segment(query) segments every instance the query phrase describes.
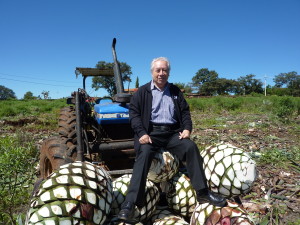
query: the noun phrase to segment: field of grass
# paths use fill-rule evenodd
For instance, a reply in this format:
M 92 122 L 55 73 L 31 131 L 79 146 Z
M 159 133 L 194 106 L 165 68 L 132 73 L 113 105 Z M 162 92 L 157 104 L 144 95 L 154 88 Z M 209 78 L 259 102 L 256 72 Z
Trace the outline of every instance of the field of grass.
M 44 113 L 52 113 L 56 111 L 60 108 L 67 104 L 65 99 L 61 99 L 55 100 L 50 99 L 48 100 L 12 100 L 0 101 L 0 118 L 5 118 L 9 117 L 10 118 L 15 117 L 19 118 L 23 116 L 25 117 L 28 116 L 39 116 Z
M 220 97 L 187 99 L 190 105 L 194 127 L 192 137 L 201 149 L 222 141 L 230 143 L 243 149 L 251 154 L 257 163 L 260 174 L 252 191 L 248 195 L 242 196 L 242 202 L 246 205 L 256 206 L 260 209 L 246 208 L 259 224 L 299 224 L 300 200 L 300 98 L 290 97 L 262 97 Z M 24 217 L 34 181 L 36 179 L 35 170 L 38 160 L 38 149 L 44 138 L 57 134 L 57 123 L 59 110 L 66 105 L 64 98 L 58 100 L 36 100 L 24 101 L 20 100 L 0 101 L 0 220 L 0 224 L 20 224 L 17 220 L 21 221 Z

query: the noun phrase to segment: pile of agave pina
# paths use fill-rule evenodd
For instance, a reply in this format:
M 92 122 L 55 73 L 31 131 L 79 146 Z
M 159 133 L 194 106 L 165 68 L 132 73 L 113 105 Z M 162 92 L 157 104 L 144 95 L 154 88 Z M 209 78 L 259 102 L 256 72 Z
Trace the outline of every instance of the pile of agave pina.
M 38 189 L 34 193 L 27 216 L 26 225 L 73 225 L 118 224 L 112 220 L 119 212 L 127 191 L 131 175 L 125 175 L 113 180 L 105 169 L 88 162 L 76 162 L 62 166 L 41 183 Z M 249 225 L 254 224 L 245 210 L 237 203 L 229 201 L 227 207 L 218 207 L 207 204 L 198 204 L 196 200 L 196 194 L 187 175 L 179 169 L 179 160 L 168 152 L 162 151 L 157 154 L 152 163 L 148 176 L 145 193 L 146 205 L 141 208 L 135 207 L 134 216 L 135 224 L 144 225 L 182 224 L 201 225 L 221 225 L 238 224 Z M 256 168 L 255 163 L 246 152 L 229 144 L 220 143 L 214 146 L 210 146 L 201 152 L 204 162 L 204 168 L 209 188 L 213 191 L 229 198 L 248 192 L 256 178 Z M 162 191 L 165 195 L 167 204 L 159 204 L 159 197 Z

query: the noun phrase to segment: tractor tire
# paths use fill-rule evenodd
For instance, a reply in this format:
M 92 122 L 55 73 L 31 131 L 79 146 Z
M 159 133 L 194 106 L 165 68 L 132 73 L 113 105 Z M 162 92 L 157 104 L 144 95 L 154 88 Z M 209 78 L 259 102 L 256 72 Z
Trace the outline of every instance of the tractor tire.
M 40 151 L 40 174 L 41 178 L 47 178 L 53 171 L 57 169 L 62 165 L 69 163 L 74 162 L 76 158 L 76 154 L 73 153 L 76 152 L 76 147 L 68 139 L 55 136 L 56 137 L 51 137 L 45 140 L 42 145 Z
M 72 143 L 75 145 L 77 144 L 76 127 L 76 117 L 75 108 L 72 106 L 68 106 L 70 107 L 65 107 L 61 109 L 59 117 L 59 123 L 58 121 L 59 128 L 58 133 L 59 131 L 60 136 L 66 138 L 71 139 Z

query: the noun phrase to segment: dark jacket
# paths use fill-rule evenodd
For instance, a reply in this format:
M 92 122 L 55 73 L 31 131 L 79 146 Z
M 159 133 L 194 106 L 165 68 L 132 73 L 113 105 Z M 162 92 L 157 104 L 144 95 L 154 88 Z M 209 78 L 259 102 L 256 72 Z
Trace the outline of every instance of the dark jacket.
M 134 146 L 136 151 L 140 148 L 139 138 L 146 134 L 149 134 L 151 128 L 150 123 L 151 117 L 152 103 L 151 82 L 150 82 L 140 87 L 139 87 L 138 91 L 134 94 L 131 100 L 129 108 L 129 114 L 131 126 L 134 131 L 135 135 L 134 140 Z M 179 123 L 181 131 L 185 129 L 191 131 L 192 131 L 192 122 L 188 104 L 179 88 L 171 83 L 170 84 L 170 93 L 172 97 L 174 104 L 176 118 Z

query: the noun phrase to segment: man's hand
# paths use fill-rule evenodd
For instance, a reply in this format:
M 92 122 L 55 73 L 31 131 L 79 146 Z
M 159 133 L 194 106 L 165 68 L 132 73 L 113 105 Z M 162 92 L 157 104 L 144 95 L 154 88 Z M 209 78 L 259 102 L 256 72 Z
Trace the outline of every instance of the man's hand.
M 190 131 L 188 130 L 184 130 L 181 132 L 179 132 L 179 139 L 189 139 L 190 137 Z
M 152 145 L 152 141 L 149 135 L 146 134 L 144 135 L 139 139 L 139 143 L 142 144 L 146 144 L 151 143 Z

